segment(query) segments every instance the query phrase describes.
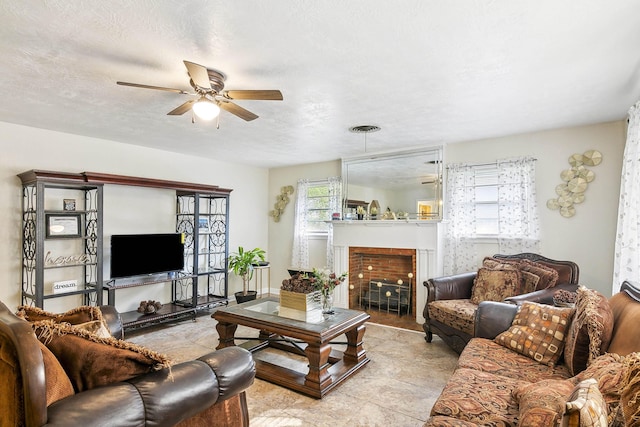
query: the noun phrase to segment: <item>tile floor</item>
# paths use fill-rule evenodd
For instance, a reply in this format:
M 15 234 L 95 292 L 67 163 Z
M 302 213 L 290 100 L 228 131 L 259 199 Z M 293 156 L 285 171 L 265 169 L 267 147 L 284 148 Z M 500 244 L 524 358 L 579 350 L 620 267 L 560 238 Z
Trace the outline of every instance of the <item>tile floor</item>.
M 430 409 L 455 367 L 458 356 L 436 337 L 430 345 L 424 341 L 424 333 L 368 323 L 364 341 L 364 346 L 371 361 L 367 366 L 320 400 L 314 399 L 258 379 L 247 392 L 248 404 L 252 427 L 264 427 L 307 426 L 311 427 L 368 426 L 421 427 L 428 417 Z M 128 333 L 127 339 L 168 355 L 176 362 L 193 359 L 214 350 L 217 343 L 216 322 L 207 314 L 199 317 L 194 321 L 185 320 Z M 257 331 L 239 326 L 237 336 L 257 336 Z M 260 352 L 255 357 L 283 357 L 277 354 Z M 298 365 L 304 368 L 303 359 L 291 359 L 291 366 Z

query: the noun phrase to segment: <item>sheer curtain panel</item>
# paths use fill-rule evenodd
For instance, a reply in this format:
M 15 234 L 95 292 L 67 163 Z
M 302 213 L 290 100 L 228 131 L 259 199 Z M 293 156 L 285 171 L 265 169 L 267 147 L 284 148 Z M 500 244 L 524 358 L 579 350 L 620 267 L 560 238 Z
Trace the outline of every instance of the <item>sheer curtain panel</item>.
M 627 138 L 624 152 L 618 212 L 618 218 L 614 258 L 614 268 L 612 294 L 618 293 L 623 280 L 640 281 L 640 275 L 640 147 L 640 100 L 630 108 L 628 115 L 628 123 Z
M 297 184 L 297 194 L 295 207 L 294 230 L 291 267 L 306 271 L 309 267 L 309 248 L 307 232 L 307 222 L 306 218 L 307 206 L 307 199 L 309 180 L 305 179 L 300 179 Z

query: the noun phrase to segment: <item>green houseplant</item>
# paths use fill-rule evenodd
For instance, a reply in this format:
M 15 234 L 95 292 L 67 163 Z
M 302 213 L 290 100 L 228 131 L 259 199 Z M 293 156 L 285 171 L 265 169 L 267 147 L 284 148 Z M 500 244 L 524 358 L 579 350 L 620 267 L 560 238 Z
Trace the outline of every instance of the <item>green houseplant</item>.
M 261 261 L 265 261 L 265 251 L 259 248 L 255 248 L 251 250 L 245 250 L 242 246 L 238 246 L 238 251 L 231 254 L 228 259 L 228 268 L 236 275 L 242 278 L 243 284 L 243 291 L 237 292 L 235 294 L 236 302 L 240 303 L 256 299 L 257 291 L 249 291 L 249 281 L 252 279 L 254 271 L 254 266 Z

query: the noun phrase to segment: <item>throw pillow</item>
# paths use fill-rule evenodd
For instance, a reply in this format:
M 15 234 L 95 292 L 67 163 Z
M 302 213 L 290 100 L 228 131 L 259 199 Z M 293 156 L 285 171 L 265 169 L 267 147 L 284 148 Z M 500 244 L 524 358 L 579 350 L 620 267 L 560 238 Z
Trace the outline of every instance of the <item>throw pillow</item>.
M 579 413 L 579 427 L 600 427 L 608 425 L 607 412 L 607 408 L 602 395 L 599 390 L 595 379 L 591 378 L 583 381 L 579 383 L 569 397 L 566 405 L 566 409 L 569 416 L 575 412 Z
M 529 272 L 539 277 L 539 281 L 535 290 L 538 290 L 550 288 L 556 285 L 559 276 L 558 271 L 541 263 L 531 261 L 523 259 L 519 266 L 520 270 L 525 272 Z
M 622 410 L 625 423 L 625 426 L 631 426 L 635 427 L 640 426 L 640 353 L 633 353 L 625 358 L 626 371 L 620 397 L 620 406 Z
M 519 425 L 526 426 L 547 427 L 545 426 L 553 427 L 557 426 L 564 412 L 566 403 L 566 399 L 571 393 L 575 386 L 574 382 L 567 380 L 559 380 L 550 379 L 532 383 L 525 383 L 514 390 L 513 395 L 516 400 L 519 404 Z
M 595 359 L 584 371 L 573 377 L 578 382 L 591 378 L 597 379 L 598 387 L 603 396 L 608 407 L 610 418 L 614 418 L 619 413 L 618 409 L 620 401 L 620 396 L 621 390 L 628 368 L 625 363 L 625 357 L 612 353 L 607 353 Z M 616 424 L 610 421 L 610 425 L 616 425 Z
M 613 314 L 606 297 L 597 291 L 581 286 L 577 289 L 576 312 L 568 332 L 565 345 L 564 360 L 572 376 L 586 369 L 587 365 L 606 351 L 612 336 L 613 326 Z
M 563 308 L 529 302 L 524 302 L 519 308 L 512 322 L 512 326 L 508 330 L 501 333 L 495 338 L 495 342 L 518 353 L 526 356 L 542 364 L 554 366 L 561 356 L 564 345 L 566 332 L 570 325 L 575 310 L 571 308 Z
M 94 321 L 98 321 L 102 322 L 108 331 L 108 326 L 104 320 L 102 313 L 99 307 L 93 306 L 81 306 L 60 314 L 52 313 L 36 307 L 26 306 L 18 306 L 17 316 L 22 318 L 30 322 L 35 322 L 45 320 L 51 320 L 57 323 L 61 323 L 66 322 L 75 325 Z
M 41 350 L 45 372 L 46 396 L 46 402 L 47 406 L 57 401 L 74 394 L 74 389 L 69 378 L 61 365 L 55 356 L 45 345 L 38 341 Z
M 502 301 L 506 298 L 519 294 L 521 277 L 519 272 L 516 268 L 502 269 L 490 269 L 482 267 L 478 271 L 473 286 L 471 298 L 471 303 L 478 304 L 483 301 Z
M 140 346 L 110 337 L 106 338 L 101 338 L 67 323 L 58 324 L 50 320 L 33 323 L 33 326 L 38 337 L 56 357 L 65 370 L 77 393 L 100 386 L 126 380 L 145 373 L 170 367 L 170 360 L 165 356 Z

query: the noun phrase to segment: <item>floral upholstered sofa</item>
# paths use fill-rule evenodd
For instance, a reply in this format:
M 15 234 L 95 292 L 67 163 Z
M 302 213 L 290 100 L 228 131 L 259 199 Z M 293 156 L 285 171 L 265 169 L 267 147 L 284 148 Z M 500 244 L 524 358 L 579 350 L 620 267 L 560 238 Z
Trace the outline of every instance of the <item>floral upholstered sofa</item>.
M 459 354 L 473 336 L 475 315 L 479 303 L 486 300 L 499 301 L 506 300 L 515 303 L 530 301 L 552 304 L 553 293 L 560 289 L 575 291 L 578 285 L 579 271 L 578 265 L 570 261 L 559 261 L 531 253 L 522 253 L 514 255 L 497 255 L 485 258 L 482 265 L 477 271 L 430 279 L 423 284 L 427 289 L 427 299 L 423 312 L 425 320 L 423 327 L 426 334 L 425 340 L 431 343 L 433 334 L 437 335 L 447 344 Z
M 640 332 L 637 325 L 640 321 L 640 286 L 625 281 L 619 293 L 608 299 L 596 291 L 582 287 L 578 288 L 575 308 L 566 308 L 527 302 L 519 305 L 497 302 L 482 302 L 478 308 L 475 334 L 461 354 L 455 371 L 432 408 L 425 427 L 474 426 L 640 426 Z

